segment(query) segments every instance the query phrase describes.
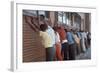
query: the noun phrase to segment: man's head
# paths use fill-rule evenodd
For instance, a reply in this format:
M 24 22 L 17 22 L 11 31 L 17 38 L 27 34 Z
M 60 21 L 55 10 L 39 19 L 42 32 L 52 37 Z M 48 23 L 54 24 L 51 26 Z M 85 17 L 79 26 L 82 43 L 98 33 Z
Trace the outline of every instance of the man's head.
M 39 19 L 40 17 L 40 21 L 42 21 L 46 18 L 45 17 L 44 15 L 40 15 Z
M 56 26 L 53 27 L 54 31 L 57 31 L 58 27 Z
M 41 32 L 42 31 L 47 31 L 45 30 L 49 27 L 45 24 L 41 24 L 40 27 Z
M 40 15 L 39 18 L 39 25 L 44 24 L 45 18 L 45 16 L 44 15 Z

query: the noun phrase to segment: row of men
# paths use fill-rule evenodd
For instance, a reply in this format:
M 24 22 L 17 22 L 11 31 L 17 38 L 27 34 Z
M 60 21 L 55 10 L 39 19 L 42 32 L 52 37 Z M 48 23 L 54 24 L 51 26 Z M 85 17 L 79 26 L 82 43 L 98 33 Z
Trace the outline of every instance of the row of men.
M 74 60 L 76 59 L 76 55 L 81 54 L 79 53 L 84 52 L 86 51 L 86 47 L 87 49 L 90 42 L 90 37 L 88 41 L 88 39 L 86 33 L 82 31 L 80 32 L 76 32 L 78 31 L 68 28 L 70 27 L 64 28 L 61 24 L 57 24 L 56 22 L 56 26 L 52 27 L 51 25 L 52 25 L 51 21 L 49 19 L 45 19 L 45 16 L 44 15 L 40 15 L 39 18 L 33 18 L 29 16 L 26 16 L 26 22 L 35 32 L 39 34 L 39 37 L 40 35 L 42 39 L 42 43 L 41 43 L 44 47 L 46 51 L 46 61 L 54 61 L 56 56 L 56 60 Z M 37 20 L 40 19 L 39 21 Z

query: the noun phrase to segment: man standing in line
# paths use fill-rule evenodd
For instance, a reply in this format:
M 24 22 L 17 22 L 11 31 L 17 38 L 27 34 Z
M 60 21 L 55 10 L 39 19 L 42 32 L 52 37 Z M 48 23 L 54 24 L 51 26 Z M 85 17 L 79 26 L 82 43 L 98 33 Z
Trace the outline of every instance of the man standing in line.
M 46 31 L 50 37 L 51 39 L 52 49 L 49 49 L 49 51 L 50 55 L 54 58 L 51 59 L 55 60 L 56 51 L 55 44 L 55 33 L 52 27 L 51 28 L 52 25 L 50 19 L 46 19 L 44 15 L 40 15 L 40 21 L 46 24 L 47 24 L 48 27 Z
M 62 24 L 58 24 L 58 27 L 57 32 L 59 33 L 61 44 L 62 47 L 61 52 L 63 59 L 64 60 L 69 60 L 68 57 L 68 41 L 66 37 L 67 36 L 63 26 L 60 25 Z
M 69 60 L 75 60 L 76 54 L 75 53 L 76 49 L 75 40 L 72 34 L 74 33 L 72 31 L 69 27 L 67 30 L 67 36 L 69 47 Z

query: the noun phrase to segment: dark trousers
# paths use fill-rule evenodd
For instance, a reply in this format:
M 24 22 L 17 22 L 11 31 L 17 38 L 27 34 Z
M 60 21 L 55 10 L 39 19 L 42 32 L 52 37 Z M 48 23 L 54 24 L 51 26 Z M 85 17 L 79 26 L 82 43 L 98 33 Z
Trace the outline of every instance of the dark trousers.
M 76 45 L 74 44 L 70 44 L 69 47 L 69 60 L 75 60 L 76 55 L 75 50 L 76 52 Z
M 91 39 L 88 39 L 88 46 L 92 45 L 91 44 Z
M 64 57 L 63 59 L 66 60 L 68 60 L 68 52 L 69 46 L 68 48 L 68 43 L 67 42 L 62 44 L 62 48 L 61 53 L 63 53 Z
M 56 49 L 53 47 L 50 47 L 46 48 L 46 61 L 54 61 L 55 56 L 56 52 Z
M 87 39 L 85 39 L 85 44 L 87 50 L 88 48 L 88 43 Z
M 80 41 L 80 45 L 81 53 L 85 52 L 84 51 L 82 45 L 82 38 Z

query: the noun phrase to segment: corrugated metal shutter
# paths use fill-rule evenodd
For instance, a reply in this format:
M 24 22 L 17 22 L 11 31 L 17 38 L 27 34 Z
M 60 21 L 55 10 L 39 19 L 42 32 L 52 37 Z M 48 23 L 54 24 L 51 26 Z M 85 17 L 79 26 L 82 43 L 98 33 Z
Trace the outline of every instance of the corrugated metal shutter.
M 41 39 L 38 35 L 38 34 L 33 31 L 25 21 L 25 15 L 23 15 L 23 62 L 30 62 L 43 61 L 45 60 L 45 50 L 42 46 L 41 43 Z

